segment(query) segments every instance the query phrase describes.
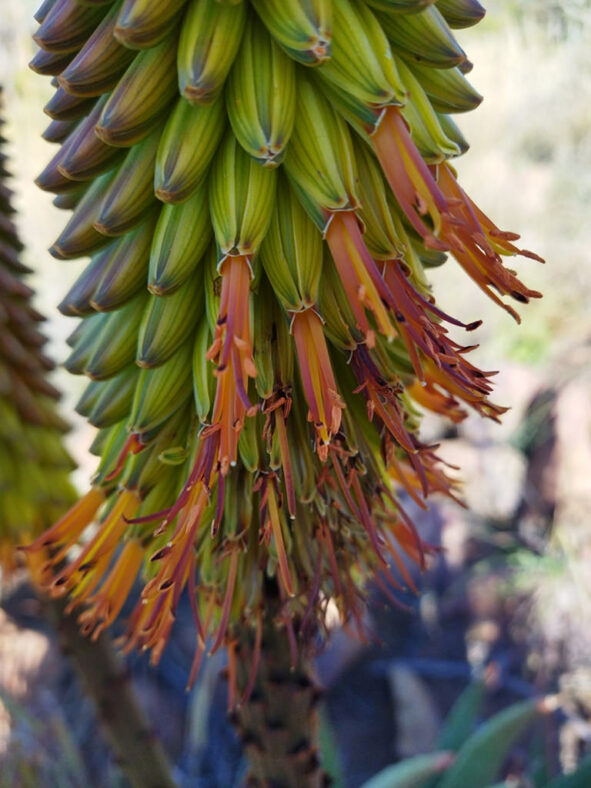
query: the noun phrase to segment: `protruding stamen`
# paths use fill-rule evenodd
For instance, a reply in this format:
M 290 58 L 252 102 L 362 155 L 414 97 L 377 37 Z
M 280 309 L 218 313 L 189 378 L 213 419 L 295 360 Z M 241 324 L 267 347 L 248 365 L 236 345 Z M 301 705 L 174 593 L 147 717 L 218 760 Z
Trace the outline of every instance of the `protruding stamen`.
M 339 395 L 320 318 L 313 309 L 309 309 L 293 315 L 291 330 L 295 340 L 303 386 L 309 409 L 309 418 L 314 424 L 318 437 L 318 455 L 324 462 L 327 458 L 328 446 L 332 438 L 340 428 L 341 414 L 344 404 Z
M 371 335 L 371 329 L 365 312 L 366 308 L 373 313 L 381 333 L 391 340 L 397 335 L 387 310 L 394 307 L 393 298 L 375 262 L 364 244 L 357 218 L 352 211 L 333 213 L 326 231 L 326 239 L 359 328 L 366 338 Z

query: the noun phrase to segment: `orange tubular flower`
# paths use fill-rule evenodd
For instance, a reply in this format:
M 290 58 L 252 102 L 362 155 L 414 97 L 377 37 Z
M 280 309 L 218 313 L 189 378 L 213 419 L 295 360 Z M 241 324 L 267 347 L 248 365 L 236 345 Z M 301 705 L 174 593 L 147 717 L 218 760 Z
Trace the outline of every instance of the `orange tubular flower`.
M 125 544 L 114 565 L 98 590 L 90 596 L 75 595 L 68 606 L 67 611 L 86 601 L 86 609 L 77 617 L 82 626 L 82 631 L 86 634 L 92 633 L 92 638 L 97 639 L 103 630 L 107 628 L 114 621 L 121 611 L 136 579 L 144 559 L 144 550 L 140 542 L 135 539 L 130 539 Z
M 178 522 L 174 533 L 165 546 L 152 556 L 151 560 L 161 562 L 160 568 L 156 576 L 145 586 L 140 600 L 130 619 L 126 636 L 126 650 L 136 646 L 145 649 L 153 649 L 152 658 L 154 664 L 158 661 L 166 644 L 181 593 L 195 572 L 194 540 L 202 520 L 204 511 L 210 501 L 206 484 L 199 482 L 189 490 L 186 502 L 178 517 Z M 195 618 L 200 639 L 204 637 L 200 621 L 197 615 Z
M 71 591 L 73 600 L 84 601 L 102 579 L 129 525 L 129 521 L 135 513 L 139 504 L 139 499 L 133 491 L 124 490 L 119 496 L 101 524 L 97 532 L 83 548 L 78 556 L 59 573 L 48 589 L 52 596 L 62 596 Z
M 430 248 L 445 250 L 449 248 L 439 237 L 442 229 L 442 216 L 448 213 L 447 201 L 435 181 L 429 169 L 412 140 L 407 124 L 398 108 L 389 106 L 383 113 L 379 123 L 372 137 L 372 141 L 383 171 L 398 202 L 411 224 L 423 239 L 426 246 Z M 432 227 L 426 223 L 425 217 L 429 218 Z
M 72 547 L 78 543 L 79 538 L 91 522 L 105 499 L 104 491 L 98 488 L 93 487 L 53 526 L 29 545 L 22 547 L 30 562 L 34 554 L 41 550 L 45 558 L 42 567 L 35 562 L 37 567 L 35 575 L 43 585 L 43 578 L 53 580 L 51 573 L 64 559 Z
M 318 437 L 317 452 L 322 461 L 326 461 L 331 438 L 338 432 L 341 422 L 341 414 L 344 404 L 339 395 L 330 360 L 321 320 L 314 310 L 310 309 L 292 315 L 291 330 L 295 341 L 304 390 L 309 408 L 309 419 L 314 425 Z
M 381 333 L 390 339 L 397 335 L 388 312 L 388 307 L 392 308 L 394 304 L 392 296 L 364 243 L 358 221 L 354 213 L 347 211 L 333 214 L 326 230 L 326 239 L 357 322 L 357 327 L 361 330 L 370 346 L 373 344 L 373 333 L 365 313 L 365 308 L 373 313 Z
M 490 298 L 505 309 L 519 322 L 519 315 L 490 290 L 491 284 L 502 294 L 508 295 L 525 304 L 529 299 L 541 297 L 540 293 L 524 286 L 513 272 L 503 267 L 500 254 L 520 254 L 544 262 L 536 254 L 518 249 L 511 242 L 520 236 L 500 231 L 474 204 L 457 183 L 450 165 L 445 163 L 435 168 L 429 167 L 418 152 L 400 110 L 395 107 L 390 107 L 385 110 L 372 139 L 377 156 L 391 188 L 407 218 L 422 238 L 426 248 L 450 250 L 469 275 Z
M 257 408 L 249 401 L 247 392 L 248 378 L 256 377 L 256 370 L 252 356 L 252 343 L 250 333 L 250 320 L 249 301 L 251 274 L 249 258 L 244 256 L 226 257 L 221 266 L 222 286 L 219 313 L 216 325 L 214 341 L 207 354 L 207 360 L 215 360 L 217 367 L 215 373 L 218 383 L 211 425 L 220 428 L 219 457 L 220 472 L 225 476 L 230 466 L 234 465 L 237 459 L 239 435 L 246 415 L 253 415 Z
M 466 419 L 467 413 L 460 405 L 457 399 L 446 393 L 439 391 L 433 383 L 414 381 L 407 390 L 412 399 L 424 408 L 440 415 L 447 417 L 456 424 Z
M 451 217 L 446 225 L 444 236 L 449 243 L 455 257 L 466 272 L 489 297 L 513 316 L 520 323 L 520 318 L 517 312 L 505 303 L 490 289 L 492 285 L 501 294 L 510 296 L 522 303 L 528 303 L 530 298 L 541 298 L 541 293 L 526 287 L 513 272 L 503 266 L 500 254 L 520 254 L 543 263 L 542 258 L 526 250 L 520 250 L 510 242 L 519 238 L 517 234 L 501 232 L 470 199 L 459 185 L 450 164 L 440 165 L 438 172 L 439 185 L 447 200 Z

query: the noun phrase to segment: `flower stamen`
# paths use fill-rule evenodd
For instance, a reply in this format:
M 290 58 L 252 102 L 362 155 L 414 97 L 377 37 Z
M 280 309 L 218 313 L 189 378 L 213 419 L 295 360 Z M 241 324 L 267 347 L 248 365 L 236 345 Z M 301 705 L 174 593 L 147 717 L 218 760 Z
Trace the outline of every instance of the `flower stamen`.
M 293 314 L 291 328 L 295 341 L 304 390 L 309 409 L 309 420 L 313 422 L 318 438 L 317 451 L 322 462 L 326 461 L 328 454 L 328 447 L 334 435 L 338 432 L 341 422 L 341 415 L 344 404 L 339 395 L 320 318 L 312 308 Z

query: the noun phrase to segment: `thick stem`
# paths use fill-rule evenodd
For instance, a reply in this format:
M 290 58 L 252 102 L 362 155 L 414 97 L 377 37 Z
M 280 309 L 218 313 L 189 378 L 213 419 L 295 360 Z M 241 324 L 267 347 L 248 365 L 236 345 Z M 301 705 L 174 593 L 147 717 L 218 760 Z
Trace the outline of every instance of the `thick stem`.
M 263 622 L 260 655 L 257 674 L 249 699 L 244 703 L 240 702 L 249 682 L 253 661 L 256 657 L 256 636 L 249 627 L 236 632 L 236 666 L 237 706 L 234 715 L 235 724 L 249 762 L 247 785 L 269 788 L 318 788 L 326 784 L 326 776 L 320 765 L 317 746 L 318 723 L 316 709 L 320 693 L 312 678 L 311 662 L 306 652 L 306 644 L 299 640 L 296 664 L 292 668 L 292 655 L 287 634 L 283 626 L 279 626 L 270 611 Z
M 64 601 L 41 598 L 46 615 L 56 628 L 61 648 L 70 659 L 82 683 L 84 690 L 94 703 L 105 737 L 112 748 L 118 765 L 134 788 L 176 788 L 164 750 L 152 731 L 148 722 L 134 695 L 126 668 L 115 653 L 108 637 L 104 633 L 95 642 L 81 634 L 75 615 L 65 613 Z

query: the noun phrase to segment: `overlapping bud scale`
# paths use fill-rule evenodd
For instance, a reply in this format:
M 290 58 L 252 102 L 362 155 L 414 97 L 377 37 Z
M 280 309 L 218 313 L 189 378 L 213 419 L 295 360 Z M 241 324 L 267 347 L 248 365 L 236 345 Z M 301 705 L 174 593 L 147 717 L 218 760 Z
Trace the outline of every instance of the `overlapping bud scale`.
M 199 643 L 194 670 L 210 636 L 214 650 L 231 639 L 235 624 L 260 620 L 266 578 L 275 578 L 283 601 L 281 623 L 305 630 L 322 625 L 326 599 L 333 598 L 345 619 L 361 620 L 360 587 L 366 578 L 411 585 L 402 554 L 422 565 L 432 546 L 423 543 L 395 494 L 400 486 L 423 507 L 429 493 L 457 494 L 434 450 L 417 437 L 420 407 L 461 421 L 467 406 L 495 419 L 504 411 L 490 401 L 489 375 L 467 361 L 467 350 L 448 335 L 447 325 L 473 330 L 435 305 L 425 272 L 452 255 L 483 290 L 515 315 L 502 296 L 524 302 L 537 295 L 504 266 L 502 256 L 517 254 L 516 235 L 501 232 L 462 191 L 449 160 L 467 146 L 450 115 L 477 107 L 480 97 L 464 76 L 471 66 L 449 28 L 473 25 L 484 13 L 477 0 L 129 0 L 107 3 L 58 0 L 42 4 L 34 69 L 57 77 L 46 138 L 62 145 L 38 181 L 73 215 L 51 251 L 59 258 L 91 255 L 90 263 L 59 308 L 83 319 L 71 338 L 70 370 L 93 378 L 77 408 L 100 428 L 92 450 L 102 458 L 90 493 L 29 550 L 51 547 L 54 555 L 45 567 L 46 585 L 56 595 L 69 592 L 86 631 L 97 633 L 114 619 L 136 576 L 148 579 L 128 626 L 126 645 L 163 650 L 182 591 L 190 589 Z M 93 521 L 99 526 L 80 559 L 54 569 Z

